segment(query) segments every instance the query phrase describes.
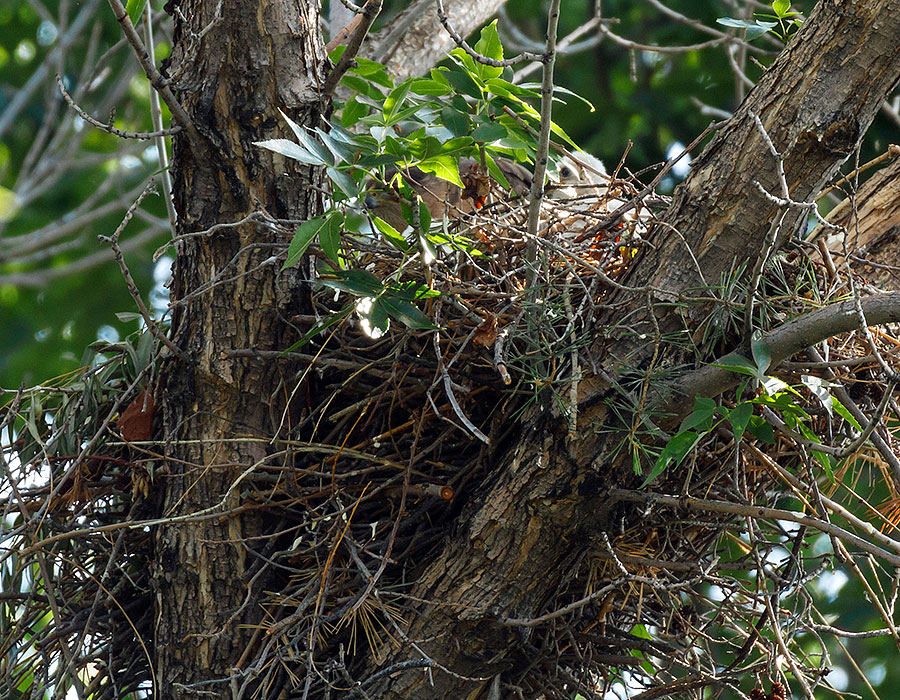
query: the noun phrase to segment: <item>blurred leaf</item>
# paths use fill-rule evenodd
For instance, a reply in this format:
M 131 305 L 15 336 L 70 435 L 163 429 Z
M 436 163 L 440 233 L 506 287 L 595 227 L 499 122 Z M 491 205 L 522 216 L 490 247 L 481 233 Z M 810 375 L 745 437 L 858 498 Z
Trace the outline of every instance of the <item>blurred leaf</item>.
M 126 7 L 126 11 L 133 25 L 137 28 L 147 4 L 147 0 L 128 0 Z
M 762 35 L 778 26 L 776 22 L 765 22 L 758 20 L 751 21 L 735 19 L 728 17 L 723 17 L 716 20 L 718 24 L 728 27 L 747 30 L 747 39 L 750 40 Z

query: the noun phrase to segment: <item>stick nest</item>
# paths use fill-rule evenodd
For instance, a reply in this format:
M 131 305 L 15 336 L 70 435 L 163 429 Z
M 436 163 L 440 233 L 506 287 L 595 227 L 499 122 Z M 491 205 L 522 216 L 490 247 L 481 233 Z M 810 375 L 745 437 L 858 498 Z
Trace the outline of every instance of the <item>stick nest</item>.
M 653 224 L 653 214 L 641 203 L 619 218 L 610 217 L 630 194 L 624 186 L 617 193 L 544 203 L 538 237 L 528 237 L 526 205 L 495 196 L 473 215 L 444 223 L 443 244 L 405 254 L 375 237 L 353 241 L 358 267 L 380 279 L 411 280 L 441 294 L 415 303 L 434 321 L 435 329 L 403 329 L 401 312 L 381 336 L 365 326 L 365 303 L 276 361 L 302 367 L 282 388 L 303 406 L 278 459 L 257 466 L 233 489 L 273 523 L 271 538 L 246 545 L 260 554 L 246 574 L 255 584 L 244 609 L 265 611 L 240 667 L 215 692 L 238 686 L 249 697 L 366 697 L 367 671 L 397 645 L 404 645 L 411 586 L 484 491 L 502 454 L 514 444 L 523 417 L 567 421 L 574 432 L 579 379 L 601 368 L 593 323 L 609 292 L 626 274 Z M 501 681 L 508 697 L 598 697 L 617 684 L 659 688 L 662 697 L 707 686 L 730 687 L 736 697 L 773 697 L 787 673 L 814 689 L 830 666 L 823 636 L 827 631 L 806 584 L 830 564 L 828 538 L 809 526 L 753 515 L 751 504 L 825 517 L 827 494 L 856 508 L 883 505 L 879 525 L 892 530 L 899 500 L 883 449 L 866 440 L 826 478 L 803 430 L 845 446 L 860 431 L 823 401 L 822 386 L 839 387 L 872 417 L 884 444 L 893 440 L 882 409 L 884 370 L 900 340 L 881 331 L 848 334 L 828 342 L 828 363 L 786 364 L 769 372 L 795 388 L 798 413 L 768 440 L 746 433 L 739 442 L 728 422 L 703 437 L 683 463 L 617 506 L 612 529 L 596 543 L 568 543 L 581 550 L 539 614 L 549 618 L 520 635 Z M 89 369 L 56 385 L 19 393 L 3 414 L 16 439 L 4 449 L 5 559 L 3 578 L 0 696 L 15 697 L 17 687 L 62 688 L 77 670 L 91 698 L 121 698 L 150 687 L 153 629 L 152 556 L 153 480 L 164 450 L 153 438 L 153 396 L 141 390 L 153 375 L 157 350 L 149 333 L 106 351 Z M 801 247 L 777 259 L 762 282 L 760 318 L 791 317 L 850 289 Z M 309 311 L 293 320 L 306 330 L 347 308 L 347 295 L 317 286 Z M 646 473 L 662 446 L 622 422 L 623 454 L 634 450 Z M 699 339 L 708 348 L 734 347 L 740 338 L 728 323 L 717 323 L 718 336 Z M 715 290 L 727 303 L 742 298 L 737 279 Z M 651 493 L 698 497 L 702 503 L 652 500 Z M 707 509 L 712 502 L 748 507 L 746 515 Z M 726 394 L 721 406 L 732 409 L 755 390 L 750 385 L 742 399 Z M 438 658 L 420 663 L 441 674 Z

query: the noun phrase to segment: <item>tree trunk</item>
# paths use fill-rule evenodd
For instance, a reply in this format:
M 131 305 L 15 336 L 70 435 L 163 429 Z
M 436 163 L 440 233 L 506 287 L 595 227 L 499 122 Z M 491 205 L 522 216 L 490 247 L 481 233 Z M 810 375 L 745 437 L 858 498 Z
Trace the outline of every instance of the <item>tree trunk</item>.
M 400 14 L 387 26 L 371 38 L 363 54 L 386 65 L 389 71 L 399 81 L 425 74 L 455 46 L 454 40 L 441 24 L 437 13 L 435 0 L 418 0 Z M 451 25 L 458 34 L 466 38 L 495 15 L 506 0 L 445 0 L 444 7 Z
M 711 142 L 674 198 L 665 222 L 651 233 L 649 250 L 635 263 L 628 285 L 646 287 L 646 293 L 617 292 L 618 314 L 633 314 L 635 319 L 618 339 L 596 343 L 612 376 L 627 357 L 630 366 L 647 366 L 656 347 L 638 336 L 634 326 L 643 316 L 646 333 L 693 332 L 687 320 L 654 302 L 676 300 L 707 284 L 715 284 L 736 264 L 751 263 L 780 246 L 806 219 L 805 209 L 781 206 L 758 191 L 756 181 L 775 197 L 783 197 L 776 161 L 752 115 L 756 114 L 773 145 L 784 157 L 785 179 L 792 201 L 810 201 L 855 147 L 900 76 L 900 0 L 821 2 L 725 128 Z M 535 617 L 551 596 L 559 576 L 572 569 L 590 540 L 607 527 L 607 516 L 614 504 L 603 496 L 607 489 L 633 479 L 627 453 L 611 459 L 614 439 L 603 437 L 612 419 L 605 404 L 596 400 L 610 389 L 603 376 L 585 379 L 580 393 L 589 403 L 578 412 L 579 439 L 567 443 L 563 421 L 526 426 L 517 445 L 505 456 L 484 498 L 471 505 L 461 519 L 462 526 L 414 587 L 410 599 L 422 601 L 408 618 L 407 636 L 418 645 L 387 650 L 383 669 L 427 654 L 434 663 L 428 671 L 401 669 L 365 689 L 370 697 L 413 698 L 463 698 L 507 668 L 529 628 L 520 621 Z M 622 317 L 598 319 L 597 328 L 611 325 Z
M 897 157 L 900 152 L 900 146 L 891 146 L 895 160 L 889 165 L 871 176 L 857 192 L 840 203 L 828 216 L 829 223 L 841 229 L 820 227 L 812 233 L 811 240 L 824 242 L 833 255 L 832 264 L 838 267 L 844 264 L 846 255 L 851 256 L 848 261 L 852 269 L 873 284 L 882 288 L 897 289 L 900 267 L 900 247 L 897 242 L 900 235 L 900 161 Z
M 229 678 L 241 665 L 262 614 L 253 600 L 263 582 L 251 580 L 260 562 L 247 549 L 259 543 L 246 540 L 261 532 L 261 518 L 251 514 L 221 515 L 242 504 L 240 488 L 229 490 L 238 478 L 268 455 L 270 438 L 291 425 L 279 387 L 285 367 L 269 361 L 228 356 L 228 350 L 247 348 L 282 350 L 289 344 L 287 319 L 299 311 L 301 286 L 294 269 L 280 274 L 274 246 L 286 243 L 286 233 L 254 222 L 220 228 L 207 235 L 191 235 L 215 225 L 236 223 L 257 210 L 279 219 L 307 219 L 322 211 L 321 174 L 253 145 L 283 129 L 279 109 L 301 124 L 317 126 L 327 107 L 318 92 L 328 65 L 319 31 L 319 0 L 174 0 L 167 6 L 175 19 L 174 48 L 167 67 L 180 100 L 202 138 L 191 142 L 183 132 L 175 138 L 174 194 L 180 225 L 172 293 L 175 310 L 171 336 L 187 360 L 170 358 L 160 379 L 167 453 L 160 483 L 162 514 L 168 517 L 213 510 L 215 518 L 199 517 L 159 529 L 156 541 L 156 669 L 158 698 L 230 697 Z

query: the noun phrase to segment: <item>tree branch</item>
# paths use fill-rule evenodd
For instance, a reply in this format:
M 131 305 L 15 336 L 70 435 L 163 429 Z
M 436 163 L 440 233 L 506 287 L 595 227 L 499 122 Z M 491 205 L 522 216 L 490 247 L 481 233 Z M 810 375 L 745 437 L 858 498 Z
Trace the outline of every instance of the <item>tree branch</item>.
M 765 334 L 762 339 L 771 353 L 771 366 L 775 367 L 783 361 L 811 346 L 829 338 L 858 329 L 859 324 L 855 300 L 847 300 L 804 315 L 787 322 Z M 667 388 L 677 396 L 668 403 L 667 408 L 680 418 L 690 412 L 695 397 L 714 397 L 738 385 L 743 376 L 726 368 L 725 363 L 742 357 L 741 352 L 735 351 L 721 358 L 717 362 L 682 376 Z M 875 325 L 900 322 L 900 292 L 889 292 L 866 297 L 860 300 L 868 323 Z

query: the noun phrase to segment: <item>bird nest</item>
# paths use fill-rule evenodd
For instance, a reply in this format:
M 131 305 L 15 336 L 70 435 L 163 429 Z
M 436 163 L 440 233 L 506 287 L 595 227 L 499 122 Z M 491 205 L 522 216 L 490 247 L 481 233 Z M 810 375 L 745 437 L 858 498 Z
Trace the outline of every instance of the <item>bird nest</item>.
M 239 670 L 222 682 L 258 697 L 327 697 L 341 689 L 365 698 L 366 672 L 392 648 L 404 645 L 410 588 L 488 482 L 505 450 L 514 444 L 522 416 L 572 420 L 580 377 L 600 368 L 589 342 L 605 296 L 639 253 L 654 216 L 645 206 L 630 204 L 625 191 L 544 202 L 536 235 L 528 233 L 528 204 L 496 195 L 470 215 L 441 223 L 411 255 L 373 236 L 353 239 L 357 269 L 380 280 L 410 281 L 434 294 L 406 300 L 428 316 L 434 327 L 402 328 L 414 316 L 404 305 L 394 306 L 392 327 L 374 329 L 365 296 L 351 310 L 325 273 L 298 325 L 321 330 L 282 357 L 304 363 L 300 381 L 285 389 L 304 399 L 289 439 L 282 441 L 294 461 L 259 465 L 240 487 L 247 501 L 274 515 L 272 537 L 246 546 L 262 550 L 249 575 L 261 581 L 248 608 L 266 611 Z M 829 536 L 840 560 L 844 531 L 815 529 L 847 479 L 818 480 L 807 431 L 841 440 L 851 422 L 825 409 L 816 387 L 831 382 L 859 405 L 881 406 L 883 367 L 869 357 L 900 342 L 884 332 L 872 339 L 857 331 L 831 340 L 829 363 L 784 364 L 777 375 L 796 392 L 794 420 L 768 436 L 723 428 L 707 432 L 679 469 L 664 473 L 651 491 L 622 483 L 608 534 L 579 553 L 545 604 L 546 621 L 518 637 L 514 657 L 501 678 L 511 697 L 601 697 L 609 689 L 655 687 L 661 697 L 710 686 L 730 688 L 735 697 L 778 698 L 787 677 L 815 689 L 831 665 L 823 636 L 831 632 L 805 585 L 829 564 Z M 21 392 L 5 413 L 6 426 L 16 426 L 18 438 L 4 453 L 6 512 L 1 693 L 5 698 L 29 679 L 43 689 L 63 686 L 77 669 L 92 698 L 121 698 L 150 684 L 153 608 L 150 576 L 153 466 L 164 456 L 152 439 L 152 396 L 138 393 L 155 349 L 149 333 L 119 348 L 106 348 L 108 358 L 63 385 Z M 772 315 L 795 314 L 821 296 L 822 265 L 797 248 L 761 282 Z M 898 495 L 881 476 L 887 457 L 865 440 L 840 468 L 855 469 L 858 497 L 890 504 Z M 727 411 L 742 402 L 733 394 L 721 402 Z

